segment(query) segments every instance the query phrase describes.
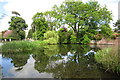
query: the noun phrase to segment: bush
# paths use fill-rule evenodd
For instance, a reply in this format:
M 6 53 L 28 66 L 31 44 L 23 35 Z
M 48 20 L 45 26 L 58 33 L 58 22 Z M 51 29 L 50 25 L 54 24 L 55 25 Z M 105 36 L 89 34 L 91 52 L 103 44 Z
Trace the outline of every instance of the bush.
M 111 35 L 111 39 L 116 39 L 116 36 L 115 35 Z
M 91 40 L 90 40 L 86 34 L 83 36 L 83 40 L 81 42 L 82 44 L 86 44 L 90 43 Z
M 59 43 L 70 43 L 70 33 L 68 32 L 58 32 L 59 38 Z
M 101 40 L 103 36 L 100 34 L 96 34 L 98 35 L 95 35 L 93 39 L 96 40 Z
M 46 40 L 43 41 L 49 44 L 57 44 L 59 42 L 54 38 L 50 38 Z
M 75 35 L 71 35 L 70 38 L 70 42 L 73 43 L 77 43 L 77 39 L 76 41 L 77 37 Z
M 46 31 L 48 32 L 44 33 L 44 38 L 45 40 L 44 41 L 49 44 L 57 44 L 58 42 L 59 37 L 57 33 L 54 31 Z
M 68 30 L 64 27 L 62 28 L 60 28 L 59 32 L 58 30 L 59 39 L 59 43 L 70 43 L 70 35 L 73 33 L 70 31 L 66 31 Z
M 114 47 L 116 48 L 104 48 L 104 49 L 99 51 L 95 54 L 95 58 L 98 63 L 102 64 L 103 67 L 102 68 L 106 70 L 106 71 L 118 73 L 120 72 L 120 65 L 118 61 L 119 61 L 118 52 L 117 48 L 118 49 L 119 48 Z

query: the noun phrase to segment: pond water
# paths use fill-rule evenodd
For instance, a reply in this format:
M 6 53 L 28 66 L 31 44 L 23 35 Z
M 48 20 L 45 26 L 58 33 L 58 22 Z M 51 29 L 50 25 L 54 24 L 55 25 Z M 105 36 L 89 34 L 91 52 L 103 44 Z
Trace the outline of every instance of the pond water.
M 66 78 L 96 78 L 96 80 L 98 80 L 98 78 L 101 80 L 103 80 L 100 78 L 118 78 L 119 76 L 105 72 L 105 71 L 100 69 L 94 58 L 94 54 L 99 50 L 107 46 L 99 46 L 99 47 L 92 45 L 93 46 L 85 45 L 80 45 L 74 44 L 72 45 L 50 45 L 42 47 L 41 47 L 37 50 L 28 51 L 24 52 L 10 53 L 2 53 L 2 55 L 0 55 L 0 60 L 2 67 L 2 77 L 5 78 L 59 78 L 57 79 Z M 106 47 L 110 47 L 112 46 L 108 46 Z

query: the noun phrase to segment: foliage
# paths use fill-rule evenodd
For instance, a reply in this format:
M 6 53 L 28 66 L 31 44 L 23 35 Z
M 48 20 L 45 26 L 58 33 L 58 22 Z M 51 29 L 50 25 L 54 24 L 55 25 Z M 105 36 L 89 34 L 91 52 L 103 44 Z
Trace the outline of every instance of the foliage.
M 58 32 L 59 38 L 59 43 L 74 43 L 78 42 L 84 44 L 86 44 L 95 37 L 93 36 L 99 34 L 99 29 L 101 34 L 105 37 L 111 36 L 112 32 L 110 28 L 109 24 L 112 19 L 112 13 L 105 7 L 107 6 L 102 6 L 96 1 L 97 2 L 92 2 L 90 1 L 85 3 L 78 0 L 65 0 L 60 6 L 54 5 L 51 11 L 47 11 L 43 13 L 37 13 L 33 16 L 32 20 L 33 19 L 32 27 L 33 35 L 32 33 L 33 38 L 37 40 L 38 39 L 43 40 L 44 36 L 44 32 L 45 34 L 47 30 L 54 30 L 58 29 L 61 25 L 68 25 L 68 28 L 73 30 L 75 32 L 73 33 L 72 33 L 68 31 L 67 32 L 67 28 L 63 27 L 60 28 Z M 46 41 L 49 42 L 51 42 L 53 39 L 55 42 L 54 38 L 49 38 L 51 39 Z M 71 36 L 69 35 L 73 34 L 75 33 L 77 35 Z M 98 39 L 102 38 L 99 35 Z
M 120 18 L 119 21 L 118 19 L 114 25 L 116 28 L 117 26 L 117 31 L 119 31 L 120 29 Z
M 104 49 L 99 51 L 95 54 L 95 58 L 98 63 L 102 64 L 104 69 L 107 69 L 105 70 L 111 72 L 111 71 L 116 73 L 120 72 L 120 66 L 118 60 L 119 62 L 118 57 L 119 59 L 118 54 L 118 52 L 116 52 L 118 48 L 112 48 L 114 49 L 110 48 L 104 48 Z M 113 54 L 113 52 L 114 52 L 114 53 Z
M 70 42 L 73 43 L 77 43 L 77 39 L 76 35 L 71 35 L 70 38 Z
M 36 39 L 39 40 L 43 40 L 44 36 L 44 33 L 48 30 L 48 26 L 47 21 L 46 22 L 44 15 L 43 17 L 43 13 L 37 13 L 33 16 L 32 20 L 33 18 L 32 29 L 34 33 L 34 38 L 36 35 Z
M 46 31 L 48 32 L 44 33 L 44 39 L 46 39 L 53 38 L 58 39 L 58 36 L 56 32 L 54 31 Z
M 112 34 L 111 39 L 116 39 L 116 37 L 117 36 L 113 35 Z
M 2 33 L 0 33 L 0 39 L 2 39 Z
M 31 28 L 28 33 L 27 38 L 32 38 L 32 37 L 33 32 Z
M 71 32 L 68 31 L 64 28 L 60 28 L 58 32 L 59 38 L 59 43 L 70 43 L 70 38 Z
M 55 15 L 59 17 L 56 17 L 61 23 L 69 25 L 74 31 L 76 33 L 78 33 L 81 28 L 80 26 L 89 26 L 88 30 L 89 28 L 89 31 L 93 32 L 91 30 L 93 29 L 94 31 L 98 29 L 100 25 L 107 24 L 109 24 L 112 19 L 111 13 L 112 14 L 106 7 L 101 7 L 99 3 L 97 2 L 89 2 L 85 3 L 78 1 L 80 0 L 75 1 L 77 0 L 68 1 L 70 0 L 67 1 L 67 0 L 60 5 L 61 6 L 56 6 L 56 4 L 53 8 L 53 11 L 56 11 L 57 15 Z
M 2 46 L 2 52 L 18 52 L 31 50 L 35 49 L 33 50 L 38 49 L 42 46 L 44 46 L 48 44 L 49 43 L 47 43 L 43 41 L 32 41 L 34 42 L 28 41 L 11 41 L 13 42 L 4 43 Z
M 60 25 L 58 21 L 55 17 L 56 16 L 56 12 L 51 10 L 52 11 L 47 11 L 43 13 L 47 22 L 48 22 L 48 26 L 51 31 L 54 30 L 58 29 Z
M 31 51 L 31 47 L 34 47 L 35 46 L 30 43 L 31 42 L 25 41 L 14 41 L 6 43 L 5 42 L 2 46 L 3 51 L 2 49 L 2 51 L 5 52 L 16 52 L 17 50 L 17 52 L 30 49 Z
M 100 35 L 101 33 L 104 37 L 109 38 L 112 34 L 113 33 L 112 30 L 109 25 L 102 25 L 101 28 Z M 107 26 L 107 27 L 106 28 L 106 26 Z
M 112 19 L 112 15 L 111 15 L 112 13 L 105 7 L 107 6 L 103 6 L 103 8 L 97 1 L 95 2 L 90 2 L 90 1 L 85 3 L 81 2 L 78 0 L 70 0 L 72 1 L 67 0 L 64 2 L 59 6 L 56 6 L 56 4 L 53 8 L 53 12 L 54 11 L 57 13 L 55 18 L 57 18 L 57 19 L 62 25 L 66 24 L 70 27 L 69 28 L 73 29 L 74 33 L 76 33 L 77 41 L 77 42 L 81 43 L 82 42 L 80 41 L 85 42 L 87 41 L 83 41 L 82 37 L 84 37 L 85 32 L 90 40 L 91 39 L 92 39 L 94 35 L 98 34 L 100 32 L 97 30 L 101 30 L 101 35 L 102 33 L 105 37 L 109 37 L 107 36 L 111 35 L 111 31 L 109 26 L 104 26 L 104 29 L 102 25 L 109 25 L 109 24 Z M 66 43 L 67 41 L 66 39 L 65 41 L 61 39 L 60 42 L 62 41 L 62 42 Z M 107 32 L 104 32 L 104 30 L 107 30 Z M 102 32 L 103 30 L 103 34 Z
M 57 44 L 59 42 L 54 38 L 50 38 L 46 40 L 44 40 L 44 41 L 49 44 Z
M 57 44 L 58 42 L 59 37 L 57 33 L 54 31 L 46 31 L 48 32 L 44 33 L 44 38 L 45 40 L 44 41 L 50 44 Z
M 101 35 L 103 34 L 98 34 L 93 36 L 93 40 L 101 40 L 103 36 Z
M 89 40 L 88 35 L 85 34 L 83 37 L 83 40 L 81 42 L 82 44 L 86 44 L 90 43 L 90 38 Z
M 18 12 L 14 11 L 12 11 L 12 14 L 15 14 L 17 17 L 17 15 L 20 16 L 20 14 Z
M 45 46 L 44 47 L 44 53 L 50 57 L 54 55 L 57 55 L 59 53 L 59 49 L 58 45 L 47 45 Z
M 23 18 L 15 16 L 13 16 L 12 18 L 11 16 L 11 21 L 9 22 L 10 26 L 10 28 L 8 28 L 14 32 L 12 34 L 14 38 L 19 39 L 21 40 L 25 38 L 25 34 L 24 30 L 26 30 L 28 26 Z

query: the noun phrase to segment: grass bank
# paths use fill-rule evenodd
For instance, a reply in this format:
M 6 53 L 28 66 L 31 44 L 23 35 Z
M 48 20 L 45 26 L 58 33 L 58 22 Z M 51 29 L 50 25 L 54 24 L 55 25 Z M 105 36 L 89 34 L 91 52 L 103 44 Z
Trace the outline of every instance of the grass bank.
M 30 50 L 34 50 L 39 48 L 43 46 L 43 45 L 47 45 L 48 44 L 44 41 L 11 41 L 13 42 L 9 42 L 3 43 L 4 44 L 0 47 L 2 47 L 2 52 L 17 52 Z
M 102 69 L 104 69 L 109 72 L 116 73 L 120 75 L 120 68 L 119 59 L 118 55 L 119 57 L 118 51 L 118 47 L 114 48 L 104 48 L 104 49 L 99 51 L 95 54 L 95 58 L 98 63 L 102 65 Z

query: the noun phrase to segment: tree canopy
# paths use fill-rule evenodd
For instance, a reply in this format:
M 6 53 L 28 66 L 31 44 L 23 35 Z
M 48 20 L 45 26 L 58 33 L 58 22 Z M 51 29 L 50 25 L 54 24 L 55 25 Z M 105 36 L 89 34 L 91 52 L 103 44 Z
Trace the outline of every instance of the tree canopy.
M 48 29 L 48 25 L 47 20 L 46 22 L 44 15 L 43 17 L 43 13 L 37 13 L 33 16 L 32 20 L 33 19 L 32 25 L 32 29 L 34 33 L 33 35 L 34 39 L 39 39 L 43 40 L 44 34 Z
M 13 35 L 12 36 L 16 39 L 25 39 L 25 31 L 23 30 L 26 30 L 28 26 L 25 21 L 22 17 L 14 16 L 12 16 L 11 19 L 10 23 L 9 21 L 10 28 L 9 29 L 13 31 Z
M 81 30 L 79 29 L 86 28 L 83 26 L 88 26 L 89 31 L 90 30 L 94 29 L 95 30 L 100 29 L 98 28 L 102 26 L 100 25 L 109 24 L 112 19 L 112 15 L 110 14 L 113 14 L 109 11 L 108 10 L 106 7 L 101 7 L 99 3 L 98 5 L 98 2 L 89 2 L 85 3 L 78 1 L 80 0 L 74 1 L 76 0 L 68 1 L 67 0 L 64 2 L 59 6 L 56 6 L 56 4 L 53 8 L 53 10 L 56 11 L 57 15 L 56 15 L 58 19 L 59 20 L 64 24 L 70 25 L 68 26 L 73 29 L 75 33 L 79 32 Z
M 34 15 L 32 19 L 33 19 L 32 28 L 34 39 L 43 39 L 44 35 L 43 34 L 48 30 L 55 30 L 62 29 L 62 27 L 60 26 L 68 25 L 68 28 L 71 30 L 66 32 L 59 32 L 58 30 L 59 36 L 59 38 L 61 38 L 61 40 L 66 40 L 62 42 L 68 42 L 72 41 L 74 44 L 76 40 L 77 43 L 84 43 L 85 41 L 85 44 L 90 43 L 88 42 L 96 36 L 94 35 L 100 34 L 105 37 L 107 37 L 111 35 L 112 31 L 109 25 L 109 24 L 112 19 L 112 13 L 105 7 L 107 6 L 102 6 L 96 1 L 97 2 L 92 2 L 90 1 L 85 3 L 79 0 L 65 0 L 60 6 L 54 5 L 51 11 L 47 11 L 43 13 L 39 12 Z M 61 36 L 59 35 L 64 36 L 64 38 L 66 38 L 68 39 L 64 39 L 60 37 Z M 66 35 L 66 37 L 65 37 L 65 33 Z M 70 36 L 71 35 L 73 36 Z M 67 41 L 68 40 L 70 41 Z

